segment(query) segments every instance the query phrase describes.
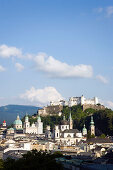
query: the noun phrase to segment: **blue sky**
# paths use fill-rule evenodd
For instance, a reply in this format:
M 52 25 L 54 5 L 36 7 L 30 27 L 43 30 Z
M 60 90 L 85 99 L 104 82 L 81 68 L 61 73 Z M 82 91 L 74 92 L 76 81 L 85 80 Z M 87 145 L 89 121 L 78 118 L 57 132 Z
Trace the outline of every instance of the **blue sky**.
M 1 105 L 10 104 L 21 104 L 44 105 L 50 101 L 48 100 L 58 100 L 61 98 L 67 99 L 71 96 L 80 96 L 83 94 L 87 99 L 96 96 L 106 105 L 111 108 L 113 108 L 113 44 L 113 1 L 109 0 L 97 0 L 93 1 L 89 0 L 21 0 L 23 1 L 15 0 L 1 0 L 0 3 L 0 81 L 0 101 Z

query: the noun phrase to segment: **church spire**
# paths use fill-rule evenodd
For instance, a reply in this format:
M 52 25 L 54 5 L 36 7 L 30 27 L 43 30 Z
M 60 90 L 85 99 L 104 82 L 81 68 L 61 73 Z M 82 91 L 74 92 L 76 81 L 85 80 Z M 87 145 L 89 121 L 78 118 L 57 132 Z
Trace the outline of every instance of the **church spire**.
M 91 135 L 95 135 L 95 127 L 93 119 L 93 116 L 91 116 L 90 129 Z
M 94 125 L 93 116 L 91 116 L 91 120 L 90 125 Z
M 73 129 L 73 121 L 71 116 L 71 112 L 70 110 L 69 121 L 70 129 Z
M 63 117 L 63 120 L 65 120 L 65 114 Z

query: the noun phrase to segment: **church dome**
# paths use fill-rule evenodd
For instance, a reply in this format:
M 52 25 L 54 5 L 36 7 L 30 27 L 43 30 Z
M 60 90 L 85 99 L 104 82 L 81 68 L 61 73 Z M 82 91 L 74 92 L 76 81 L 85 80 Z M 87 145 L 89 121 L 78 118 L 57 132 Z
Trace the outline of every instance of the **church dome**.
M 15 125 L 22 125 L 22 121 L 20 120 L 16 120 L 12 123 Z
M 22 121 L 20 119 L 18 114 L 17 119 L 12 123 L 15 125 L 22 125 Z

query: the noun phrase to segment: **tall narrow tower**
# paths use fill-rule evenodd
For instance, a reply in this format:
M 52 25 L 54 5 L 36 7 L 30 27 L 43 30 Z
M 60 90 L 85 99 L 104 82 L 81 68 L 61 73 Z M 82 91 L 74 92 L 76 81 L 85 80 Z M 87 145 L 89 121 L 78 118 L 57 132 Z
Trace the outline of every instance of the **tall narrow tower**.
M 71 112 L 70 111 L 69 122 L 70 129 L 73 129 L 73 121 L 71 116 Z
M 91 135 L 95 135 L 95 127 L 93 119 L 93 116 L 91 116 L 90 129 Z
M 24 130 L 23 128 L 24 132 L 24 133 L 28 133 L 29 132 L 30 124 L 29 119 L 27 114 L 26 113 L 24 125 Z
M 37 119 L 37 124 L 36 122 L 37 130 L 38 135 L 39 134 L 43 134 L 43 122 L 41 122 L 41 119 L 40 114 Z

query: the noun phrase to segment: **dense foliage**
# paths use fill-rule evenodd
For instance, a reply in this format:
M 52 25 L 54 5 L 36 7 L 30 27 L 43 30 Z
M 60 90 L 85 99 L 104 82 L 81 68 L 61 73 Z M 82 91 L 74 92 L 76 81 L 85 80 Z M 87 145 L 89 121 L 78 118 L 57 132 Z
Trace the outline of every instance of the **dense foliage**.
M 27 154 L 24 154 L 22 158 L 16 160 L 9 158 L 7 160 L 3 161 L 1 159 L 0 164 L 1 167 L 0 168 L 6 170 L 35 170 L 61 170 L 63 169 L 61 164 L 57 163 L 55 160 L 55 158 L 61 157 L 63 155 L 60 153 L 56 153 L 52 154 L 45 152 L 38 151 L 40 152 L 37 151 L 37 150 L 34 150 L 27 152 Z
M 63 115 L 61 116 L 50 116 L 42 117 L 42 120 L 44 124 L 44 130 L 48 124 L 49 126 L 50 124 L 51 128 L 55 127 L 53 126 L 59 124 L 62 119 L 64 114 L 66 118 L 68 121 L 70 112 L 71 112 L 73 121 L 74 128 L 76 128 L 80 130 L 81 131 L 85 123 L 87 129 L 89 130 L 90 123 L 91 117 L 92 114 L 94 119 L 96 130 L 96 135 L 99 136 L 102 134 L 109 135 L 113 135 L 113 111 L 111 109 L 99 110 L 95 110 L 91 108 L 87 109 L 84 111 L 83 112 L 82 106 L 78 105 L 71 107 L 71 108 L 67 106 L 63 107 L 63 111 L 62 109 Z M 32 116 L 29 116 L 30 122 L 32 123 L 36 121 L 37 119 L 32 118 Z

